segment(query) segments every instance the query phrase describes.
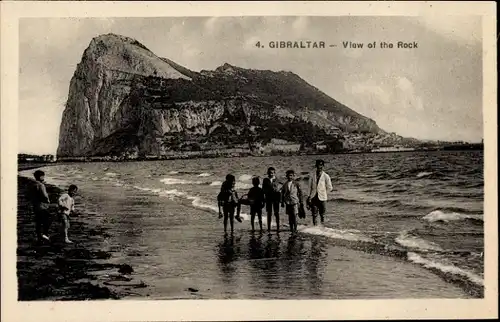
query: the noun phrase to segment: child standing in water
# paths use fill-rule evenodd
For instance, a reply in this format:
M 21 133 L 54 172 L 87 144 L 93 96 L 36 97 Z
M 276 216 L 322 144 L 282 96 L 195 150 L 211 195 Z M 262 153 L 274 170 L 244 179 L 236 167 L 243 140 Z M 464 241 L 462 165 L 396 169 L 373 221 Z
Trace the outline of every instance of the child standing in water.
M 252 180 L 253 187 L 249 191 L 247 195 L 250 205 L 251 224 L 252 228 L 252 232 L 254 232 L 254 224 L 255 216 L 257 214 L 261 233 L 263 228 L 262 225 L 262 210 L 265 205 L 265 197 L 263 189 L 259 187 L 260 183 L 260 178 L 255 176 Z
M 280 200 L 281 196 L 280 191 L 280 184 L 276 177 L 276 171 L 274 167 L 269 167 L 267 173 L 268 177 L 264 178 L 262 187 L 265 195 L 266 201 L 267 223 L 268 232 L 271 228 L 272 216 L 274 210 L 274 214 L 276 222 L 276 228 L 279 233 L 280 222 L 279 213 Z
M 285 211 L 288 216 L 289 220 L 290 232 L 297 232 L 297 226 L 296 215 L 297 217 L 299 207 L 302 203 L 302 192 L 299 184 L 294 180 L 295 174 L 293 170 L 288 170 L 286 173 L 287 182 L 285 182 L 281 190 L 281 206 L 284 207 L 286 206 Z
M 220 194 L 219 192 L 218 198 L 219 218 L 224 217 L 224 232 L 227 233 L 227 223 L 229 219 L 232 234 L 234 231 L 234 221 L 235 217 L 241 223 L 240 212 L 241 208 L 238 195 L 234 188 L 235 188 L 236 179 L 233 175 L 229 174 L 226 177 L 226 181 L 222 184 Z M 237 212 L 236 217 L 235 216 L 235 211 Z
M 70 212 L 74 212 L 74 200 L 73 198 L 76 193 L 78 189 L 76 185 L 70 185 L 68 192 L 61 195 L 58 200 L 59 212 L 62 220 L 63 226 L 63 230 L 65 243 L 73 243 L 68 237 L 68 231 L 70 226 L 69 221 Z

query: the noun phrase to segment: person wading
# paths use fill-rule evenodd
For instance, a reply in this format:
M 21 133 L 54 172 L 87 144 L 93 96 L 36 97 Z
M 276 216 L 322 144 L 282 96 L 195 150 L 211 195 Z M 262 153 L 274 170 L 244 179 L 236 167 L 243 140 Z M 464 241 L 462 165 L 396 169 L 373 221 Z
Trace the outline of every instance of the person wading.
M 265 195 L 266 204 L 267 222 L 267 227 L 269 232 L 271 228 L 272 216 L 274 210 L 274 214 L 276 222 L 276 229 L 279 233 L 280 221 L 279 215 L 281 196 L 280 190 L 281 184 L 277 181 L 275 168 L 271 167 L 267 170 L 268 178 L 264 178 L 262 188 Z
M 309 193 L 307 199 L 307 204 L 310 208 L 312 213 L 313 225 L 316 225 L 316 218 L 319 213 L 322 226 L 324 223 L 324 218 L 326 209 L 327 193 L 332 191 L 333 189 L 330 176 L 323 171 L 324 165 L 324 160 L 316 160 L 316 171 L 310 174 L 308 187 Z
M 293 233 L 297 232 L 297 218 L 296 218 L 303 201 L 302 191 L 299 184 L 295 180 L 295 173 L 293 170 L 289 170 L 286 172 L 287 182 L 282 186 L 281 193 L 281 206 L 284 207 L 286 206 L 285 211 L 288 216 L 289 220 L 289 224 L 290 230 Z

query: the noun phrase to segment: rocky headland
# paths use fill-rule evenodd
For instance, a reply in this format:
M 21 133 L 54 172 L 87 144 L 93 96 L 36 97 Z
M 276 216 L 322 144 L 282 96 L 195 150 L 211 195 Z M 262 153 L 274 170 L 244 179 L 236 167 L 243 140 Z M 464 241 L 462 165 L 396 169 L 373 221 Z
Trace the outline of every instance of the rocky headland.
M 388 133 L 378 127 L 375 121 L 356 112 L 317 89 L 292 72 L 244 69 L 226 63 L 212 71 L 194 72 L 168 59 L 159 57 L 136 40 L 115 34 L 106 34 L 94 38 L 84 52 L 70 83 L 68 98 L 62 118 L 57 156 L 58 160 L 77 158 L 94 158 L 129 159 L 258 154 L 362 151 L 371 148 L 398 146 L 403 148 L 415 145 L 416 140 L 404 138 L 393 133 Z

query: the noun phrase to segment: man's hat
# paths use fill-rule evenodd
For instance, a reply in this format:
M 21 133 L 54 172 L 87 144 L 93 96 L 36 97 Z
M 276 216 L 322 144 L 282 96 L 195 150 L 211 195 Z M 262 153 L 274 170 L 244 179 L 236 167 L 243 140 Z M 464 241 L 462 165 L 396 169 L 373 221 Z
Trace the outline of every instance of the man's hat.
M 317 160 L 316 161 L 316 166 L 320 165 L 324 165 L 325 163 L 323 160 L 319 159 Z

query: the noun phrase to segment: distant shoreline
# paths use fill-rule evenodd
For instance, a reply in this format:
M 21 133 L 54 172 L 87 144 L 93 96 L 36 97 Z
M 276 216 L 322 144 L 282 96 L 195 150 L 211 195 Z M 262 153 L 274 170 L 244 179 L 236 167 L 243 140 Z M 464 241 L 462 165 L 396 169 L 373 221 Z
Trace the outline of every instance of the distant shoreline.
M 54 162 L 50 163 L 42 162 L 18 162 L 18 171 L 32 170 L 35 169 L 52 165 L 57 162 Z
M 152 156 L 140 158 L 141 157 L 123 157 L 121 158 L 108 156 L 100 157 L 93 156 L 91 157 L 65 157 L 56 161 L 49 162 L 43 161 L 18 161 L 18 171 L 28 170 L 57 164 L 83 162 L 124 162 L 147 161 L 154 161 L 204 159 L 227 158 L 260 157 L 264 157 L 281 156 L 285 157 L 290 156 L 321 156 L 334 155 L 357 154 L 374 154 L 397 153 L 422 153 L 445 152 L 485 151 L 482 145 L 481 147 L 463 148 L 422 149 L 390 151 L 350 151 L 331 153 L 282 153 L 261 154 L 245 153 L 211 154 L 203 154 L 203 151 L 192 153 L 182 152 L 168 156 L 156 157 Z

